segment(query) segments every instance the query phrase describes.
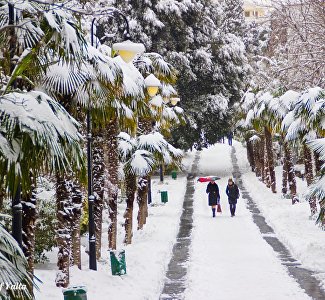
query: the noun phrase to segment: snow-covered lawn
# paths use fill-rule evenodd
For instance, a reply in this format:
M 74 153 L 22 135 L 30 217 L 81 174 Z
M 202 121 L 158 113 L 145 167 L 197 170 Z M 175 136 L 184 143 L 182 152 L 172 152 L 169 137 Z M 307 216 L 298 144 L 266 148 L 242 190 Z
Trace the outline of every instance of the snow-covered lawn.
M 235 218 L 231 218 L 225 193 L 227 178 L 231 176 L 232 168 L 230 155 L 231 147 L 225 144 L 217 144 L 201 152 L 198 175 L 215 175 L 222 177 L 218 182 L 221 192 L 222 214 L 214 218 L 207 204 L 206 183 L 196 183 L 194 198 L 194 225 L 192 236 L 191 256 L 188 265 L 188 287 L 185 293 L 185 299 L 223 299 L 227 300 L 248 299 L 292 299 L 303 300 L 309 298 L 288 273 L 272 249 L 264 240 L 255 224 L 244 200 L 240 198 Z M 152 183 L 154 205 L 149 207 L 149 216 L 147 224 L 142 231 L 134 231 L 133 243 L 125 248 L 126 254 L 127 274 L 120 277 L 111 275 L 108 251 L 103 250 L 103 258 L 98 264 L 98 271 L 88 271 L 88 254 L 82 253 L 83 270 L 71 269 L 71 285 L 85 285 L 88 290 L 88 300 L 113 298 L 138 300 L 151 299 L 158 299 L 163 286 L 165 274 L 171 255 L 172 246 L 176 239 L 186 185 L 186 177 L 178 175 L 177 181 L 166 176 L 163 185 L 156 176 Z M 247 161 L 245 148 L 238 142 L 234 142 L 244 185 L 281 241 L 292 251 L 294 257 L 307 267 L 319 272 L 317 276 L 322 279 L 325 287 L 325 244 L 324 233 L 310 220 L 308 203 L 302 202 L 293 206 L 290 199 L 282 199 L 280 193 L 274 194 L 261 183 L 250 170 Z M 50 255 L 50 263 L 38 267 L 35 274 L 44 282 L 41 286 L 41 293 L 36 294 L 36 300 L 63 299 L 62 291 L 54 285 L 56 270 L 56 254 L 54 250 Z M 119 204 L 119 224 L 118 241 L 120 250 L 124 233 L 122 225 L 125 205 Z M 167 190 L 169 201 L 165 204 L 161 204 L 159 190 Z M 184 164 L 190 169 L 195 153 L 187 154 Z M 281 185 L 281 170 L 277 168 L 277 186 L 279 192 Z M 107 249 L 107 235 L 104 225 L 103 242 L 103 249 Z M 298 180 L 300 194 L 305 190 L 305 182 Z M 134 225 L 136 229 L 136 213 Z
M 157 299 L 163 286 L 166 269 L 170 259 L 173 245 L 176 240 L 176 236 L 178 231 L 179 219 L 182 209 L 184 195 L 186 187 L 186 176 L 182 175 L 178 175 L 177 180 L 173 180 L 169 175 L 164 177 L 164 183 L 160 183 L 159 177 L 154 177 L 152 181 L 152 187 L 153 205 L 149 207 L 149 216 L 143 230 L 139 231 L 136 230 L 136 220 L 137 208 L 134 212 L 134 229 L 133 244 L 124 247 L 122 243 L 124 235 L 124 230 L 122 226 L 124 221 L 123 216 L 125 209 L 125 204 L 119 204 L 119 213 L 118 218 L 119 228 L 118 237 L 119 249 L 125 249 L 127 275 L 121 276 L 112 276 L 111 271 L 109 255 L 107 248 L 107 224 L 104 223 L 102 243 L 103 243 L 102 258 L 98 265 L 98 271 L 90 271 L 88 267 L 88 255 L 82 250 L 82 271 L 75 267 L 71 271 L 71 278 L 70 282 L 71 286 L 80 285 L 86 286 L 87 290 L 88 300 L 108 299 L 115 298 L 126 300 L 149 299 Z M 40 286 L 41 292 L 36 293 L 36 300 L 63 299 L 62 289 L 55 287 L 56 263 L 56 251 L 54 250 L 49 254 L 50 262 L 44 265 L 39 265 L 35 273 L 44 283 Z M 190 168 L 194 159 L 194 153 L 190 153 L 185 157 L 184 164 L 186 168 Z M 159 191 L 168 191 L 168 203 L 162 204 Z

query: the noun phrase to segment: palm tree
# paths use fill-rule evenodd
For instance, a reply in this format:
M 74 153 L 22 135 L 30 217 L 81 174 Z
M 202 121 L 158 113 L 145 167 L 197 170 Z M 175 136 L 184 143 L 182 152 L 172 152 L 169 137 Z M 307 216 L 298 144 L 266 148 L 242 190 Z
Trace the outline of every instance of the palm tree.
M 5 128 L 5 131 L 0 134 L 2 140 L 5 142 L 0 149 L 0 168 L 2 173 L 6 172 L 5 181 L 5 186 L 9 187 L 9 191 L 15 193 L 19 181 L 22 187 L 22 193 L 27 198 L 31 195 L 30 201 L 33 201 L 34 197 L 32 191 L 34 181 L 34 177 L 30 175 L 30 171 L 36 177 L 43 173 L 56 172 L 63 173 L 70 169 L 79 172 L 84 172 L 85 167 L 83 157 L 83 153 L 81 145 L 82 139 L 78 132 L 78 124 L 58 103 L 42 92 L 34 91 L 25 93 L 9 93 L 0 97 L 0 113 L 1 128 Z M 26 245 L 25 252 L 32 268 L 34 248 L 34 211 L 31 217 L 25 215 L 25 239 L 29 241 Z M 31 210 L 35 211 L 32 202 L 26 206 L 31 206 Z
M 4 39 L 9 38 L 11 42 L 9 48 L 4 48 L 5 57 L 13 57 L 13 55 L 18 55 L 19 59 L 13 69 L 10 62 L 11 68 L 4 68 L 9 78 L 5 88 L 4 93 L 16 88 L 27 90 L 33 89 L 39 82 L 48 66 L 57 61 L 61 61 L 70 62 L 80 58 L 83 51 L 85 42 L 76 23 L 70 13 L 62 13 L 62 9 L 55 6 L 33 2 L 34 1 L 15 2 L 15 22 L 20 25 L 3 32 Z M 24 218 L 24 240 L 30 241 L 23 244 L 25 252 L 29 257 L 30 267 L 32 267 L 34 238 L 35 207 L 33 206 L 35 201 L 31 187 L 33 187 L 32 182 L 28 182 L 29 186 L 24 186 L 24 177 L 36 178 L 39 174 L 39 170 L 34 171 L 31 177 L 29 174 L 29 169 L 26 165 L 27 174 L 23 174 L 22 182 L 24 202 L 23 200 Z M 40 168 L 40 164 L 44 163 L 39 161 L 34 166 L 33 171 L 36 168 L 45 169 L 44 172 L 57 171 L 62 174 L 66 169 L 69 173 L 71 168 L 67 162 L 74 159 L 75 154 L 73 149 L 81 150 L 80 146 L 72 145 L 57 148 L 62 151 L 59 153 L 50 148 L 45 148 L 44 146 L 52 146 L 48 142 L 33 151 L 48 151 L 47 155 L 40 155 L 34 154 L 36 158 L 48 157 L 51 155 L 57 155 L 59 162 L 55 165 L 44 168 Z M 7 11 L 4 5 L 0 12 L 0 22 L 2 26 L 7 23 Z M 66 139 L 69 144 L 70 140 L 65 137 L 63 132 L 61 140 Z M 71 154 L 74 156 L 69 157 L 69 148 L 72 149 Z M 50 156 L 49 161 L 54 161 Z M 80 170 L 80 165 L 75 170 Z M 78 137 L 78 143 L 82 139 Z M 11 56 L 6 55 L 9 51 Z M 19 39 L 15 38 L 19 35 Z
M 269 109 L 269 104 L 273 97 L 269 92 L 259 92 L 255 96 L 250 93 L 244 99 L 244 102 L 246 98 L 248 103 L 246 118 L 244 125 L 249 128 L 251 125 L 257 134 L 262 137 L 263 144 L 261 143 L 262 150 L 261 150 L 263 154 L 262 158 L 263 164 L 263 169 L 261 170 L 262 176 L 263 181 L 266 183 L 267 187 L 271 187 L 273 193 L 276 193 L 276 181 L 275 177 L 274 164 L 272 140 L 272 130 L 274 122 L 274 119 Z
M 287 193 L 287 187 L 289 184 L 290 195 L 294 204 L 297 199 L 297 192 L 294 166 L 292 153 L 291 146 L 285 138 L 286 133 L 281 125 L 283 120 L 288 113 L 294 108 L 298 100 L 299 93 L 291 90 L 288 90 L 282 95 L 278 97 L 274 97 L 270 104 L 270 110 L 273 114 L 275 122 L 275 131 L 279 134 L 283 148 L 283 157 L 282 161 L 283 165 L 282 190 L 283 195 Z
M 16 285 L 19 283 L 29 287 L 34 285 L 37 289 L 37 286 L 33 283 L 31 275 L 27 270 L 28 268 L 28 263 L 25 257 L 23 252 L 17 243 L 9 233 L 0 224 L 0 276 L 1 282 L 10 285 Z M 0 299 L 23 299 L 27 300 L 34 299 L 33 295 L 29 289 L 6 289 L 2 288 L 0 291 Z
M 306 199 L 310 201 L 313 201 L 313 199 L 317 199 L 319 201 L 320 209 L 319 215 L 317 219 L 317 223 L 325 230 L 325 178 L 323 170 L 322 171 L 318 180 L 314 183 L 308 187 L 308 190 L 306 195 Z M 315 151 L 319 154 L 322 161 L 324 161 L 325 159 L 324 152 L 325 154 L 325 140 L 324 138 L 320 138 L 318 139 L 309 141 L 307 143 L 310 148 Z
M 321 107 L 322 107 L 324 91 L 320 88 L 317 87 L 308 89 L 301 93 L 293 110 L 287 114 L 282 123 L 282 127 L 287 130 L 286 139 L 290 141 L 295 140 L 300 140 L 302 144 L 304 156 L 305 174 L 306 180 L 308 187 L 312 184 L 314 179 L 312 154 L 310 150 L 307 146 L 308 141 L 316 137 L 319 126 L 317 121 L 319 120 L 319 114 L 322 110 Z M 309 201 L 312 217 L 317 213 L 317 208 L 316 197 L 312 198 L 309 198 Z

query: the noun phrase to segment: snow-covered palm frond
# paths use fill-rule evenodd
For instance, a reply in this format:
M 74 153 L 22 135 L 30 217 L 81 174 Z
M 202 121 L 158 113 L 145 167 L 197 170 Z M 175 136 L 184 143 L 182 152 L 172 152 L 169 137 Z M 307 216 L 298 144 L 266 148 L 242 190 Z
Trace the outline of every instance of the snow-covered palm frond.
M 132 155 L 130 159 L 126 162 L 125 167 L 126 172 L 139 176 L 145 176 L 149 174 L 153 169 L 155 165 L 154 155 L 150 152 L 145 150 L 136 150 Z
M 12 93 L 6 94 L 0 97 L 0 128 L 7 140 L 11 142 L 12 148 L 16 155 L 12 157 L 5 157 L 9 162 L 15 164 L 22 160 L 29 159 L 23 155 L 24 151 L 32 151 L 32 149 L 23 149 L 24 135 L 30 139 L 32 143 L 31 147 L 37 149 L 37 151 L 45 151 L 48 161 L 43 162 L 50 164 L 52 168 L 61 166 L 61 168 L 69 165 L 66 151 L 73 155 L 73 159 L 78 165 L 82 162 L 80 160 L 83 155 L 80 143 L 82 138 L 78 131 L 78 124 L 67 112 L 63 107 L 44 93 L 37 91 L 32 91 L 25 93 Z M 19 169 L 15 168 L 16 172 L 20 173 Z M 31 161 L 35 158 L 31 157 Z
M 159 95 L 155 95 L 157 96 L 152 97 L 149 102 L 150 105 L 156 108 L 160 108 L 162 107 L 164 102 L 162 97 Z
M 279 97 L 279 101 L 289 110 L 291 110 L 296 104 L 299 98 L 299 93 L 295 91 L 291 90 L 289 90 L 284 93 L 284 94 Z
M 252 122 L 255 116 L 255 112 L 254 109 L 251 109 L 247 112 L 246 117 L 244 124 L 244 127 L 250 127 L 252 124 Z
M 321 161 L 325 161 L 325 138 L 318 138 L 320 139 L 311 140 L 307 142 L 307 144 L 311 149 L 315 151 L 320 155 L 320 159 Z
M 53 94 L 74 95 L 78 89 L 82 86 L 92 77 L 90 71 L 87 72 L 79 67 L 78 67 L 69 63 L 61 62 L 53 65 L 48 68 L 46 73 L 43 78 L 43 82 L 44 88 Z
M 164 118 L 169 121 L 178 121 L 179 119 L 176 113 L 175 114 L 175 110 L 171 107 L 165 107 L 163 111 L 163 118 Z
M 125 132 L 120 132 L 118 136 L 117 135 L 118 143 L 118 149 L 122 159 L 124 161 L 132 155 L 136 148 L 136 140 L 128 134 Z
M 292 116 L 294 113 L 295 112 L 290 112 L 284 119 L 282 123 L 282 129 L 284 130 L 288 124 L 288 126 L 286 130 L 286 135 L 285 139 L 288 141 L 292 141 L 298 139 L 302 133 L 306 131 L 306 124 L 302 119 L 301 117 L 297 117 L 293 119 L 292 120 Z M 291 118 L 291 123 L 287 123 L 290 121 Z M 292 115 L 289 116 L 290 113 L 292 113 Z
M 164 97 L 169 97 L 175 95 L 177 95 L 177 93 L 174 87 L 170 84 L 162 82 L 162 84 L 160 88 L 160 94 Z
M 249 91 L 247 91 L 242 98 L 241 102 L 241 106 L 244 111 L 245 112 L 246 112 L 251 109 L 255 105 L 256 101 L 256 99 L 255 94 Z
M 142 135 L 138 136 L 137 141 L 138 147 L 139 149 L 143 149 L 152 152 L 156 152 L 154 151 L 160 152 L 167 147 L 167 143 L 163 136 L 158 132 L 153 132 L 155 133 L 151 133 L 144 135 Z
M 122 75 L 122 71 L 119 59 L 114 59 L 109 56 L 104 54 L 100 49 L 97 49 L 89 45 L 88 46 L 87 59 L 93 66 L 96 72 L 97 77 L 108 84 L 112 84 L 119 79 L 120 82 Z
M 0 225 L 0 278 L 1 282 L 11 284 L 13 285 L 18 283 L 27 284 L 30 286 L 32 285 L 31 277 L 27 270 L 28 263 L 21 249 L 17 243 L 9 233 Z M 31 295 L 27 289 L 10 290 L 10 296 L 5 289 L 0 289 L 0 295 L 1 299 L 33 299 L 32 295 Z
M 144 98 L 144 79 L 143 77 L 136 67 L 132 64 L 125 63 L 120 56 L 118 56 L 113 59 L 122 70 L 123 74 L 123 93 L 125 97 L 132 96 L 130 97 L 135 97 Z
M 315 197 L 320 200 L 324 200 L 325 198 L 325 176 L 322 176 L 321 178 L 307 188 L 307 190 L 305 193 L 305 197 L 307 201 L 312 198 Z
M 180 149 L 176 148 L 169 143 L 167 143 L 167 149 L 175 159 L 179 159 L 183 157 L 184 156 L 184 152 Z
M 51 29 L 49 36 L 48 34 L 49 41 L 53 46 L 53 50 L 60 55 L 65 59 L 81 60 L 85 53 L 87 48 L 86 42 L 84 38 L 80 28 L 78 26 L 76 21 L 72 15 L 68 11 L 61 9 L 56 8 L 51 10 L 43 16 L 46 20 L 48 25 Z

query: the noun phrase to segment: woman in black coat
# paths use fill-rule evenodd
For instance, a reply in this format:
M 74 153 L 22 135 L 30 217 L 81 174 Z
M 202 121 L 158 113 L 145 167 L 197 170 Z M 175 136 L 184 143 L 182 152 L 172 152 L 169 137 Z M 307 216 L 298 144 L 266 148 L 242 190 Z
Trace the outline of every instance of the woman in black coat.
M 234 217 L 236 208 L 237 200 L 239 197 L 239 190 L 237 185 L 233 182 L 232 178 L 229 178 L 228 183 L 226 190 L 226 193 L 228 197 L 228 201 L 230 206 L 231 217 Z
M 209 195 L 208 197 L 209 201 L 209 206 L 213 207 L 212 208 L 213 217 L 215 217 L 216 205 L 220 203 L 220 197 L 219 190 L 218 186 L 215 181 L 210 181 L 208 185 L 207 186 L 206 193 L 210 194 Z

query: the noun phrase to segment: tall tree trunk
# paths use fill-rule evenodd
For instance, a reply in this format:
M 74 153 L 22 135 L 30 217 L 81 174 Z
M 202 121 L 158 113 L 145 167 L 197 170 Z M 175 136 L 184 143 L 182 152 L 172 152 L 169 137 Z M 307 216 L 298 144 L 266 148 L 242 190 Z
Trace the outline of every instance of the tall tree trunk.
M 3 208 L 4 199 L 6 194 L 6 191 L 4 187 L 4 176 L 1 176 L 0 174 L 0 210 L 4 209 Z
M 131 174 L 127 174 L 125 179 L 126 185 L 126 201 L 127 205 L 126 210 L 124 215 L 125 221 L 125 236 L 124 243 L 127 244 L 131 244 L 132 242 L 133 230 L 133 211 L 135 196 L 137 186 L 136 183 L 136 176 Z
M 57 176 L 56 194 L 57 200 L 57 217 L 58 221 L 57 236 L 57 242 L 59 250 L 58 255 L 58 263 L 57 263 L 59 270 L 56 277 L 56 285 L 59 287 L 67 287 L 69 283 L 69 269 L 70 263 L 71 241 L 71 223 L 72 219 L 71 217 L 73 209 L 72 197 L 71 196 L 72 184 L 70 180 L 62 176 L 58 175 Z
M 269 172 L 269 164 L 267 154 L 267 148 L 266 139 L 264 139 L 264 154 L 263 158 L 264 162 L 263 167 L 264 167 L 263 171 L 265 183 L 268 188 L 270 188 L 271 184 L 269 183 L 271 182 Z
M 265 138 L 263 137 L 262 136 L 261 141 L 259 144 L 259 156 L 261 164 L 260 163 L 261 168 L 260 170 L 261 174 L 261 178 L 262 182 L 266 183 L 265 172 L 265 154 L 264 156 L 265 152 L 264 150 L 265 146 Z
M 247 151 L 247 155 L 248 161 L 251 167 L 252 171 L 256 170 L 255 169 L 255 162 L 254 147 L 253 143 L 249 140 L 249 138 L 246 139 Z
M 270 181 L 271 189 L 273 193 L 276 193 L 276 179 L 274 167 L 273 151 L 272 142 L 272 136 L 270 131 L 265 125 L 264 129 L 266 145 L 267 158 L 269 170 Z
M 138 217 L 137 216 L 138 224 L 138 230 L 143 229 L 144 224 L 145 224 L 147 200 L 148 181 L 148 177 L 146 176 L 142 177 L 141 176 L 138 180 L 138 185 L 137 202 L 139 206 Z
M 261 178 L 262 174 L 262 165 L 263 163 L 260 156 L 260 141 L 255 141 L 252 146 L 253 149 L 253 153 L 255 165 L 255 172 L 257 177 L 260 178 Z
M 148 196 L 148 181 L 150 180 L 150 176 L 148 175 L 149 176 L 140 177 L 138 180 L 138 185 L 137 202 L 139 206 L 138 217 L 138 230 L 143 228 L 143 225 L 146 224 L 146 219 L 148 215 L 148 206 L 147 202 Z M 138 123 L 138 129 L 140 134 L 148 134 L 153 131 L 152 130 L 152 119 L 148 118 L 139 118 Z
M 115 118 L 111 120 L 106 129 L 107 139 L 107 145 L 108 149 L 107 154 L 107 164 L 106 162 L 108 173 L 108 184 L 109 198 L 108 202 L 110 223 L 108 229 L 108 234 L 109 248 L 114 250 L 116 249 L 117 227 L 117 208 L 118 186 L 118 169 L 119 165 L 118 152 L 118 147 L 117 136 L 119 132 L 119 128 L 117 119 Z
M 94 216 L 96 235 L 96 258 L 99 259 L 101 255 L 101 248 L 102 226 L 102 219 L 104 198 L 105 172 L 104 149 L 104 140 L 102 132 L 98 132 L 94 134 L 93 145 L 93 189 L 95 198 L 94 211 Z
M 290 146 L 287 142 L 284 142 L 283 146 L 284 150 L 284 158 L 285 162 L 287 165 L 287 172 L 289 188 L 292 200 L 296 197 L 297 194 L 296 179 L 294 166 L 292 152 Z
M 23 213 L 22 222 L 22 227 L 23 233 L 22 237 L 23 243 L 23 251 L 27 259 L 28 263 L 28 269 L 33 275 L 34 271 L 34 265 L 35 243 L 35 232 L 36 210 L 36 194 L 35 179 L 31 174 L 31 181 L 33 182 L 31 187 L 31 191 L 29 195 L 23 195 L 21 203 L 22 205 L 22 215 Z
M 311 185 L 313 181 L 313 172 L 312 155 L 310 150 L 307 146 L 305 142 L 303 144 L 304 157 L 305 175 L 307 186 Z M 311 211 L 311 215 L 314 216 L 317 212 L 317 204 L 316 199 L 317 198 L 314 197 L 310 198 L 309 203 Z
M 283 154 L 282 163 L 282 194 L 285 195 L 287 194 L 288 188 L 288 164 L 286 160 L 285 154 Z
M 72 188 L 72 200 L 73 204 L 72 219 L 71 225 L 72 231 L 72 235 L 71 239 L 72 247 L 71 251 L 72 251 L 70 260 L 70 265 L 77 265 L 80 270 L 81 268 L 81 248 L 80 225 L 82 210 L 82 206 L 83 196 L 81 188 L 79 184 L 80 183 L 74 182 Z
M 316 174 L 318 174 L 319 176 L 323 162 L 320 160 L 320 156 L 318 152 L 316 151 L 314 151 L 314 155 L 315 165 Z

